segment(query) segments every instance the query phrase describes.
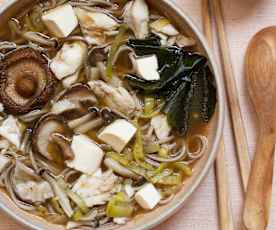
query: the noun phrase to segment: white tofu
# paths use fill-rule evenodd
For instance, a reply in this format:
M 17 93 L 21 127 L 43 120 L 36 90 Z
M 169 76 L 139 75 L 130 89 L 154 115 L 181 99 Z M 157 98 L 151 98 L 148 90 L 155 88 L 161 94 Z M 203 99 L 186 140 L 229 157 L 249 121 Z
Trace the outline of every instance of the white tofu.
M 136 66 L 136 70 L 139 75 L 146 80 L 159 80 L 160 78 L 160 76 L 158 70 L 158 60 L 155 54 L 150 56 L 147 56 L 135 58 Z
M 113 149 L 119 153 L 122 151 L 135 134 L 137 130 L 137 128 L 132 124 L 124 119 L 118 119 L 108 126 L 103 129 L 98 135 L 98 138 L 107 144 L 111 145 Z
M 138 204 L 143 208 L 147 210 L 153 209 L 159 202 L 161 200 L 161 196 L 157 189 L 155 188 L 153 184 L 149 183 L 148 183 L 139 190 L 135 195 L 135 199 Z
M 44 23 L 50 32 L 52 34 L 57 37 L 66 37 L 71 34 L 74 29 L 78 26 L 78 20 L 71 5 L 69 4 L 65 4 L 53 9 L 48 11 L 42 15 L 42 19 Z
M 2 125 L 0 127 L 0 135 L 5 138 L 10 142 L 13 144 L 18 148 L 19 148 L 22 134 L 19 126 L 18 120 L 11 115 L 9 115 L 7 119 L 3 121 Z
M 169 136 L 170 132 L 171 132 L 171 128 L 168 123 L 167 118 L 167 116 L 163 114 L 155 116 L 151 120 L 151 125 L 154 129 L 154 131 L 158 139 L 163 139 Z
M 87 51 L 88 49 L 86 44 L 82 42 L 76 41 L 78 42 L 69 43 L 65 43 L 61 49 L 57 54 L 50 64 L 50 67 L 52 71 L 59 80 L 61 80 L 67 77 L 71 76 L 76 73 L 83 64 L 85 59 L 87 55 Z
M 11 160 L 11 159 L 3 155 L 0 155 L 0 172 L 2 172 L 4 170 Z
M 71 168 L 73 168 L 79 171 L 87 174 L 91 174 L 97 171 L 100 167 L 104 154 L 104 153 L 100 147 L 89 138 L 87 136 L 83 135 L 75 135 L 72 142 L 71 147 L 75 157 L 72 161 L 66 161 L 66 165 Z

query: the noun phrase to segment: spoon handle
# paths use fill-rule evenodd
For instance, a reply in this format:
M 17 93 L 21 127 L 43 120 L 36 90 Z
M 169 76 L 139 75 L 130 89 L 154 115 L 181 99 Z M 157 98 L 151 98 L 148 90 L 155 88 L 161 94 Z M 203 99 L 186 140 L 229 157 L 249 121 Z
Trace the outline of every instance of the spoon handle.
M 265 230 L 267 226 L 269 217 L 269 212 L 271 205 L 272 185 L 274 154 L 274 141 L 271 135 L 261 132 L 258 139 L 256 151 L 252 166 L 247 190 L 243 217 L 244 223 L 248 230 Z

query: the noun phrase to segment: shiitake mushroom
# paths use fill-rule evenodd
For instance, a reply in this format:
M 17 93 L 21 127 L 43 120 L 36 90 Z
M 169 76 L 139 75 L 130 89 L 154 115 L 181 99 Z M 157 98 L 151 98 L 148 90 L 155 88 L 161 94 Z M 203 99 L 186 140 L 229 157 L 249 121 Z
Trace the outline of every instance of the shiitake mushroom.
M 0 97 L 6 111 L 9 113 L 14 115 L 23 114 L 42 107 L 51 99 L 54 94 L 56 80 L 53 74 L 49 68 L 48 61 L 46 57 L 42 55 L 39 51 L 29 47 L 22 47 L 24 48 L 19 48 L 6 54 L 0 63 Z
M 73 160 L 74 156 L 70 146 L 71 144 L 73 133 L 65 121 L 61 116 L 53 114 L 47 114 L 40 118 L 36 123 L 33 131 L 32 140 L 32 150 L 37 153 L 45 157 L 50 160 L 58 162 L 66 160 Z
M 98 104 L 98 101 L 92 90 L 87 85 L 79 83 L 77 83 L 62 92 L 61 93 L 57 98 L 54 103 L 52 110 L 52 112 L 60 115 L 66 119 L 67 120 L 73 120 L 85 115 L 89 112 L 89 108 L 94 106 Z

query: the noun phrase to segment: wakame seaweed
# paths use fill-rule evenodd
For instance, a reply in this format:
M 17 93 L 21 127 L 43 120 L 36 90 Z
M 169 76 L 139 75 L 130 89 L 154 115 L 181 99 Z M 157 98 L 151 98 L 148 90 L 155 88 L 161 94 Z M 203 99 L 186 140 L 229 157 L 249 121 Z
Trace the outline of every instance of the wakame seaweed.
M 166 113 L 169 124 L 182 135 L 186 135 L 192 125 L 199 122 L 208 122 L 214 113 L 217 100 L 216 97 L 216 89 L 213 81 L 214 77 L 209 67 L 207 58 L 197 53 L 185 50 L 176 46 L 162 47 L 159 40 L 155 37 L 151 37 L 143 40 L 138 40 L 130 39 L 127 45 L 132 48 L 133 48 L 137 56 L 142 56 L 155 54 L 158 59 L 160 78 L 160 80 L 150 81 L 141 78 L 135 75 L 128 75 L 126 78 L 129 84 L 133 87 L 139 90 L 142 94 L 165 98 L 165 103 L 163 110 Z

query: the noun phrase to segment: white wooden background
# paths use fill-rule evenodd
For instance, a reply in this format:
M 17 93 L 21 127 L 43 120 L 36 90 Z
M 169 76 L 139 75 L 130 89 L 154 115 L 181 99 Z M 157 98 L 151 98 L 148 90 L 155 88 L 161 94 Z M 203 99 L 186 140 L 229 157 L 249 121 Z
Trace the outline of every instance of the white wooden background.
M 239 97 L 241 102 L 243 118 L 246 124 L 246 129 L 251 155 L 254 151 L 256 136 L 256 125 L 254 112 L 250 103 L 246 90 L 243 72 L 244 54 L 250 38 L 259 30 L 264 27 L 276 24 L 276 0 L 224 0 L 223 3 L 226 26 L 231 52 L 232 59 L 235 73 L 238 84 Z M 180 212 L 158 227 L 154 230 L 218 230 L 218 217 L 216 201 L 216 195 L 214 173 L 213 168 L 207 177 L 200 187 Z M 227 113 L 224 136 L 225 136 L 226 151 L 231 197 L 231 201 L 235 224 L 235 229 L 240 229 L 241 225 L 241 214 L 243 202 L 241 183 L 238 171 L 237 162 L 234 151 L 232 135 L 229 123 L 229 116 Z M 191 16 L 198 26 L 201 28 L 201 17 L 200 0 L 172 0 L 182 8 L 187 14 Z M 22 230 L 25 229 L 5 215 L 0 213 L 0 230 Z M 269 230 L 276 230 L 276 218 L 271 219 Z M 273 203 L 272 216 L 276 216 L 276 198 Z

